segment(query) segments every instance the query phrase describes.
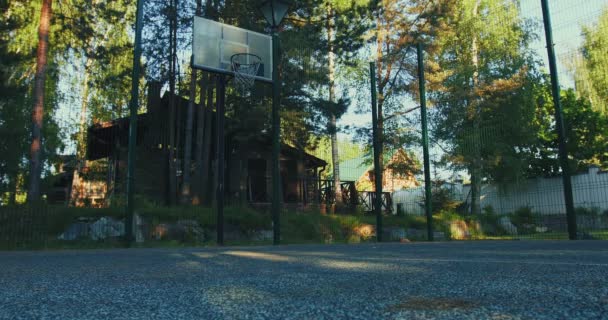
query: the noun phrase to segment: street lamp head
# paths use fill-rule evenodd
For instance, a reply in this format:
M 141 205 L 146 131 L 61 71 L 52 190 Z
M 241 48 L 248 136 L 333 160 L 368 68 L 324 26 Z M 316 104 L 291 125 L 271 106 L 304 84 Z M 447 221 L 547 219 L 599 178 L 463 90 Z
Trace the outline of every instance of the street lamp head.
M 278 27 L 285 16 L 291 4 L 291 1 L 285 0 L 265 0 L 260 3 L 258 7 L 270 26 L 274 28 Z

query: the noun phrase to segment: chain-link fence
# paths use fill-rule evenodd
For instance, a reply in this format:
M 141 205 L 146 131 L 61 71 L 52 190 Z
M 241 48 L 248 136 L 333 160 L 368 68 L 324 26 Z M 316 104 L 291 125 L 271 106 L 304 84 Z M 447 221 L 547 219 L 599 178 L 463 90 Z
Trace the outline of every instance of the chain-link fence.
M 458 18 L 451 26 L 456 33 L 443 36 L 441 47 L 429 47 L 426 53 L 431 124 L 432 176 L 432 208 L 437 231 L 453 239 L 569 239 L 575 225 L 577 239 L 606 239 L 608 207 L 605 152 L 606 112 L 599 96 L 603 95 L 606 64 L 597 58 L 600 51 L 607 49 L 599 37 L 606 32 L 607 3 L 602 1 L 589 2 L 549 1 L 547 16 L 553 17 L 553 34 L 560 89 L 563 138 L 569 172 L 566 177 L 571 187 L 564 189 L 564 162 L 560 161 L 559 128 L 557 124 L 546 36 L 541 1 L 469 1 L 469 11 L 457 13 Z M 402 213 L 422 217 L 425 207 L 423 188 L 402 190 L 394 193 L 394 201 Z M 574 223 L 568 220 L 566 193 L 572 193 Z
M 560 88 L 563 146 L 568 158 L 560 158 L 560 146 L 541 0 L 464 0 L 424 3 L 382 1 L 379 7 L 327 7 L 303 3 L 284 23 L 280 37 L 280 102 L 281 133 L 278 176 L 273 174 L 272 85 L 257 83 L 246 93 L 235 89 L 229 77 L 190 68 L 191 23 L 183 19 L 168 27 L 159 21 L 176 18 L 164 11 L 155 21 L 156 1 L 146 6 L 144 33 L 144 76 L 141 81 L 135 146 L 133 242 L 143 246 L 207 245 L 220 242 L 230 244 L 317 243 L 430 240 L 493 239 L 570 239 L 575 221 L 577 239 L 608 239 L 608 113 L 607 109 L 608 1 L 549 1 Z M 30 136 L 30 107 L 35 102 L 28 83 L 7 77 L 0 113 L 0 170 L 0 247 L 9 248 L 97 247 L 122 245 L 129 230 L 126 207 L 130 124 L 129 111 L 132 46 L 108 40 L 109 35 L 131 37 L 128 29 L 103 25 L 106 34 L 90 36 L 84 44 L 61 45 L 49 63 L 42 147 L 41 201 L 28 204 Z M 228 7 L 212 11 L 225 21 L 264 33 L 262 18 L 240 17 Z M 424 133 L 420 105 L 423 98 L 427 101 L 429 166 L 424 166 Z M 8 74 L 29 76 L 16 60 L 3 66 Z M 420 81 L 417 44 L 422 46 L 425 81 Z M 279 184 L 280 212 L 273 211 L 274 187 Z M 569 180 L 573 199 L 569 213 L 564 185 Z M 1 54 L 16 54 L 11 41 Z M 62 6 L 58 17 L 74 14 Z M 99 8 L 100 19 L 113 15 Z M 565 161 L 572 173 L 564 180 Z M 178 8 L 196 4 L 181 1 Z M 182 18 L 193 14 L 184 8 Z M 131 13 L 123 19 L 132 25 Z

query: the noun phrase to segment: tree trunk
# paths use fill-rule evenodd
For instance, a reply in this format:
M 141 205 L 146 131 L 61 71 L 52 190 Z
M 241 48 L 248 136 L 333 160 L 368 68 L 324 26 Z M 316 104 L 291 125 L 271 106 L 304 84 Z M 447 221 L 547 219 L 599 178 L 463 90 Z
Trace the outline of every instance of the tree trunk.
M 474 67 L 474 71 L 472 79 L 472 85 L 470 101 L 475 109 L 473 123 L 473 158 L 471 172 L 471 213 L 476 215 L 481 214 L 481 191 L 482 175 L 481 160 L 480 121 L 481 114 L 480 105 L 477 97 L 476 90 L 479 84 L 479 52 L 477 35 L 473 37 L 471 50 L 472 56 L 472 63 Z M 480 1 L 476 0 L 473 10 L 473 18 L 477 18 Z
M 202 204 L 211 204 L 212 194 L 211 178 L 212 174 L 211 167 L 211 160 L 213 156 L 211 148 L 211 143 L 213 134 L 212 129 L 212 112 L 214 96 L 213 81 L 213 76 L 209 74 L 209 81 L 207 85 L 207 105 L 204 126 L 203 158 L 202 174 L 203 178 L 201 181 L 202 187 Z
M 194 195 L 193 204 L 202 204 L 204 196 L 203 192 L 204 190 L 203 178 L 206 174 L 203 170 L 204 140 L 206 113 L 207 112 L 206 103 L 207 87 L 208 77 L 207 73 L 202 73 L 200 84 L 200 106 L 197 115 L 196 142 L 195 151 L 195 167 L 196 167 L 193 187 L 194 185 Z
M 382 49 L 384 45 L 385 34 L 383 29 L 383 25 L 379 14 L 377 21 L 377 62 L 376 78 L 378 79 L 377 98 L 377 124 L 379 139 L 378 138 L 379 145 L 378 149 L 381 169 L 380 172 L 382 173 L 383 159 L 383 142 L 384 138 L 383 123 L 383 105 L 385 97 L 384 96 L 384 89 L 385 85 L 382 83 L 384 78 L 382 74 L 382 71 L 384 67 L 383 60 L 384 57 Z M 375 182 L 373 185 L 373 190 L 377 192 Z M 383 179 L 384 174 L 381 174 L 381 179 Z
M 42 5 L 38 35 L 38 45 L 36 59 L 36 69 L 34 87 L 34 102 L 32 116 L 32 141 L 30 149 L 30 181 L 28 193 L 28 203 L 34 203 L 40 200 L 40 183 L 42 167 L 42 133 L 44 109 L 46 71 L 47 65 L 47 58 L 49 46 L 49 37 L 50 23 L 52 12 L 52 0 L 43 0 Z
M 176 104 L 176 124 L 175 131 L 176 139 L 175 144 L 176 166 L 176 170 L 182 168 L 184 156 L 182 149 L 183 144 L 182 143 L 183 130 L 182 129 L 184 117 L 182 113 L 183 113 L 183 107 L 181 97 L 182 97 L 180 87 L 181 80 L 180 79 L 178 67 L 174 70 L 176 70 L 176 92 L 175 96 Z M 181 189 L 180 183 L 178 180 L 176 190 L 178 193 L 178 202 L 179 200 L 179 192 Z M 183 171 L 182 173 L 182 179 L 183 177 Z M 174 47 L 177 48 L 177 45 Z
M 9 193 L 8 206 L 12 206 L 16 205 L 16 197 L 19 189 L 18 178 L 18 174 L 14 173 L 9 179 L 8 189 Z
M 334 184 L 334 200 L 337 208 L 342 202 L 342 198 L 339 161 L 339 154 L 337 134 L 337 118 L 333 109 L 330 115 L 329 129 L 331 141 L 331 149 Z M 335 47 L 334 43 L 335 37 L 335 12 L 330 2 L 327 7 L 327 22 L 326 24 L 328 41 L 329 63 L 328 78 L 329 76 L 329 101 L 335 104 Z
M 83 89 L 82 90 L 81 113 L 80 118 L 80 131 L 78 145 L 78 159 L 83 166 L 86 159 L 87 119 L 88 102 L 89 82 L 89 69 L 92 63 L 92 59 L 88 56 L 85 64 L 84 77 L 82 85 Z
M 196 94 L 197 70 L 192 68 L 192 73 L 190 81 L 190 93 L 189 98 L 190 100 L 188 106 L 185 133 L 184 147 L 183 178 L 181 200 L 182 204 L 190 203 L 191 191 L 191 180 L 190 182 L 191 170 L 192 142 L 194 115 L 194 109 Z
M 203 7 L 202 4 L 202 0 L 196 0 L 196 8 L 195 15 L 200 16 L 202 15 L 202 11 Z
M 170 86 L 170 103 L 169 110 L 170 114 L 169 125 L 169 177 L 168 181 L 169 185 L 169 204 L 172 205 L 176 204 L 177 188 L 177 181 L 175 162 L 175 154 L 176 148 L 175 141 L 176 115 L 175 117 L 176 105 L 175 88 L 176 66 L 176 61 L 174 32 L 173 31 L 176 27 L 173 0 L 171 0 L 171 5 L 170 30 L 170 80 L 169 78 Z

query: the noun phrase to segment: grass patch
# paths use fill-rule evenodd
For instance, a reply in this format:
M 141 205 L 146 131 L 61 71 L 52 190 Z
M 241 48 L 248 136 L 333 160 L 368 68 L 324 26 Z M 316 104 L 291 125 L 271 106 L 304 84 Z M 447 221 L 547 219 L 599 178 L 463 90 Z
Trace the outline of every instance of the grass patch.
M 102 217 L 108 217 L 124 221 L 125 216 L 123 208 L 111 208 L 99 209 L 56 206 L 17 206 L 13 207 L 0 207 L 0 249 L 80 249 L 125 247 L 125 243 L 118 239 L 106 239 L 98 241 L 83 239 L 72 241 L 64 241 L 56 238 L 72 224 L 83 219 L 92 222 Z M 328 215 L 322 214 L 316 209 L 303 212 L 284 211 L 281 216 L 281 242 L 287 244 L 322 243 L 356 243 L 376 240 L 369 233 L 363 234 L 362 229 L 373 230 L 376 223 L 376 216 L 333 214 Z M 451 239 L 454 224 L 468 228 L 469 239 L 490 240 L 510 240 L 514 239 L 533 240 L 549 239 L 556 240 L 568 239 L 568 234 L 560 229 L 537 233 L 531 224 L 540 220 L 528 210 L 523 209 L 511 216 L 516 224 L 522 225 L 518 235 L 507 235 L 498 222 L 503 216 L 487 213 L 478 216 L 460 215 L 453 211 L 445 210 L 435 214 L 433 218 L 435 231 L 443 231 L 447 239 Z M 158 207 L 148 206 L 135 211 L 146 221 L 148 233 L 160 224 L 174 224 L 181 220 L 195 220 L 204 231 L 205 237 L 183 237 L 178 240 L 169 236 L 160 240 L 147 240 L 142 244 L 136 244 L 137 247 L 179 247 L 215 245 L 217 218 L 214 209 L 203 207 Z M 270 213 L 256 210 L 246 207 L 226 207 L 224 212 L 225 224 L 225 244 L 242 246 L 251 245 L 268 245 L 273 242 L 268 237 L 268 231 L 272 230 L 272 219 Z M 383 225 L 388 228 L 414 229 L 418 232 L 407 232 L 408 240 L 426 240 L 426 216 L 405 215 L 405 216 L 383 216 Z M 608 230 L 600 230 L 592 231 L 585 230 L 587 238 L 608 240 Z

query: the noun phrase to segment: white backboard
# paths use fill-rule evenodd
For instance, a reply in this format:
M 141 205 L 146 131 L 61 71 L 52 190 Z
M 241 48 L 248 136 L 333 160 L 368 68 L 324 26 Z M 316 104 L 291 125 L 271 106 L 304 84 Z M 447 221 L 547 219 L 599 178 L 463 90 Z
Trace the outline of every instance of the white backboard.
M 194 17 L 193 30 L 193 67 L 199 69 L 217 73 L 229 74 L 233 74 L 230 58 L 235 54 L 240 53 L 245 53 L 254 54 L 260 57 L 262 61 L 256 80 L 267 82 L 272 82 L 272 38 L 268 35 L 263 34 L 228 25 L 211 20 L 199 17 Z

